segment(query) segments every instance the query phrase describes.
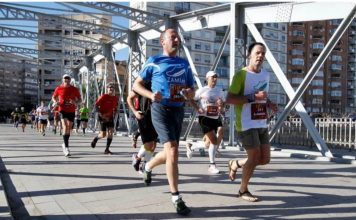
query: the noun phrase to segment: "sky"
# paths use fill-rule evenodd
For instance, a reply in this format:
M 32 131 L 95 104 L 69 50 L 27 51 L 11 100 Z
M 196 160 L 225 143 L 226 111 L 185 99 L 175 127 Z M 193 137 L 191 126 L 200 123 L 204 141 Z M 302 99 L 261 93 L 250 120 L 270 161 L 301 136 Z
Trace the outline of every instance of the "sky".
M 12 2 L 7 6 L 22 8 L 28 10 L 44 13 L 55 15 L 58 14 L 69 14 L 72 9 L 65 6 L 63 2 L 62 3 L 46 2 Z M 36 32 L 38 31 L 37 25 L 38 21 L 8 20 L 3 20 L 2 14 L 0 17 L 0 26 L 5 26 L 11 28 Z M 22 47 L 36 49 L 37 47 L 37 41 L 32 41 L 28 39 L 22 38 L 0 38 L 0 44 L 5 44 L 5 45 Z M 113 23 L 128 29 L 128 19 L 121 17 L 117 16 L 113 16 L 112 19 Z M 128 48 L 115 52 L 115 60 L 127 60 L 128 54 Z M 69 6 L 81 11 L 96 13 L 98 12 L 97 10 L 76 5 L 68 4 Z M 129 6 L 129 2 L 115 2 L 118 4 Z M 0 4 L 6 4 L 5 2 Z M 32 6 L 30 7 L 24 7 L 26 6 Z M 52 8 L 54 10 L 48 10 Z

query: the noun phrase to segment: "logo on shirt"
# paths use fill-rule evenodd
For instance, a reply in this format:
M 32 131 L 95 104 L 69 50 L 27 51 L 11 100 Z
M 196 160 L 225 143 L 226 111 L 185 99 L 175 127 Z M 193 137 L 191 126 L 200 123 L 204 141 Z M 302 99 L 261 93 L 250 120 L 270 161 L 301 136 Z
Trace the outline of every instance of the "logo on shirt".
M 166 71 L 167 76 L 172 77 L 178 77 L 184 74 L 185 73 L 184 64 L 180 64 L 176 65 L 172 68 Z
M 263 81 L 259 81 L 257 85 L 254 86 L 254 91 L 265 91 L 267 87 L 267 83 L 264 79 Z

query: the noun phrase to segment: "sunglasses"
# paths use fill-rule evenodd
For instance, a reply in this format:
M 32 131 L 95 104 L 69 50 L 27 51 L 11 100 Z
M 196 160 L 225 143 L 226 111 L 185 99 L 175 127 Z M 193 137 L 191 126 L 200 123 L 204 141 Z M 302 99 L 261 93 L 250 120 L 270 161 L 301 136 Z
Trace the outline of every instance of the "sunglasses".
M 110 86 L 111 87 L 107 87 L 110 89 L 114 89 L 114 87 Z
M 213 75 L 212 78 L 218 78 L 218 76 L 217 75 Z
M 68 77 L 63 78 L 66 80 L 70 80 L 72 78 Z

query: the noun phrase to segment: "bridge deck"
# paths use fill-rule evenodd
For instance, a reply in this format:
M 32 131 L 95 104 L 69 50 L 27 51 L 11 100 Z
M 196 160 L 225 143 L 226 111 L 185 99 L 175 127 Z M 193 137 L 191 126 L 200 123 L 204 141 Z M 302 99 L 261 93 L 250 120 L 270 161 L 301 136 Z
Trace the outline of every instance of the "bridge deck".
M 24 134 L 9 125 L 0 125 L 0 150 L 3 166 L 1 176 L 15 219 L 25 219 L 29 217 L 33 219 L 101 219 L 179 219 L 170 201 L 170 195 L 163 165 L 153 170 L 153 181 L 151 186 L 145 187 L 141 176 L 132 169 L 130 156 L 135 150 L 130 147 L 130 137 L 114 136 L 111 150 L 116 154 L 109 156 L 103 154 L 105 142 L 101 139 L 95 149 L 90 148 L 90 142 L 94 135 L 91 133 L 84 136 L 73 134 L 70 140 L 72 158 L 65 158 L 62 154 L 61 149 L 62 137 L 49 133 L 44 138 L 28 127 Z M 238 179 L 234 182 L 229 181 L 227 174 L 227 160 L 234 158 L 243 158 L 245 153 L 232 148 L 223 149 L 221 157 L 217 158 L 217 164 L 223 173 L 216 175 L 208 175 L 207 170 L 208 157 L 200 157 L 197 152 L 191 160 L 185 158 L 184 143 L 181 143 L 180 162 L 180 191 L 188 206 L 192 207 L 191 219 L 213 218 L 218 219 L 356 219 L 356 169 L 354 164 L 339 164 L 324 160 L 315 160 L 290 157 L 291 153 L 280 151 L 272 151 L 272 159 L 269 165 L 258 168 L 251 180 L 250 191 L 260 197 L 261 201 L 256 203 L 246 202 L 236 197 L 241 174 L 241 170 L 238 171 Z M 4 206 L 0 210 L 6 210 Z

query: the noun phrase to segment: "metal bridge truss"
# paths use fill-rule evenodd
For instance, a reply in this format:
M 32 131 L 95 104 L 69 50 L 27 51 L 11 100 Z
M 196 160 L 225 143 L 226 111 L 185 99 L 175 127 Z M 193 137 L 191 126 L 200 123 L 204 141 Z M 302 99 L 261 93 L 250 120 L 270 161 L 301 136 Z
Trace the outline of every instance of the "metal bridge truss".
M 21 9 L 0 4 L 0 19 L 29 20 L 38 20 L 40 15 L 50 21 L 53 17 L 55 24 L 76 27 L 85 30 L 94 30 L 100 33 L 111 37 L 111 41 L 101 45 L 100 49 L 96 48 L 94 53 L 86 57 L 85 66 L 81 65 L 77 70 L 80 77 L 80 86 L 93 87 L 97 97 L 104 90 L 105 78 L 101 80 L 101 89 L 99 85 L 99 81 L 93 70 L 93 64 L 103 59 L 114 64 L 113 52 L 129 46 L 128 74 L 129 80 L 127 80 L 129 89 L 146 59 L 143 52 L 145 48 L 145 41 L 158 38 L 161 31 L 168 27 L 176 26 L 181 36 L 186 32 L 208 28 L 213 28 L 225 26 L 229 27 L 212 66 L 210 70 L 215 70 L 222 52 L 228 41 L 230 46 L 230 79 L 231 81 L 236 70 L 245 64 L 243 60 L 241 63 L 235 63 L 235 57 L 237 53 L 245 55 L 247 39 L 247 31 L 251 32 L 256 41 L 265 42 L 254 24 L 261 23 L 285 23 L 318 20 L 339 19 L 344 19 L 311 68 L 303 81 L 295 92 L 268 47 L 267 49 L 266 58 L 290 100 L 270 133 L 272 139 L 291 110 L 295 108 L 305 124 L 322 155 L 329 157 L 333 156 L 313 124 L 300 100 L 301 97 L 315 76 L 317 72 L 337 42 L 355 17 L 356 4 L 351 2 L 323 2 L 251 3 L 233 3 L 223 4 L 168 17 L 164 17 L 136 9 L 112 3 L 102 2 L 77 2 L 69 4 L 76 4 L 108 13 L 115 16 L 122 16 L 138 23 L 130 29 L 126 30 L 104 26 L 100 26 L 89 23 Z M 0 27 L 0 37 L 13 35 L 36 39 L 38 35 L 22 32 L 15 33 Z M 192 68 L 198 87 L 202 87 L 197 72 L 188 50 L 183 40 L 183 49 Z M 121 104 L 123 101 L 123 89 L 125 85 L 120 81 L 115 67 L 113 68 L 119 88 Z M 234 145 L 234 123 L 230 123 L 230 145 Z M 234 121 L 233 106 L 230 106 L 230 122 Z M 79 46 L 79 42 L 68 40 L 68 44 Z M 83 94 L 89 104 L 89 94 Z M 128 129 L 130 133 L 128 118 L 125 118 Z M 190 130 L 188 125 L 188 129 L 184 137 L 186 138 Z M 82 48 L 90 45 L 83 44 Z M 62 42 L 67 41 L 63 37 Z

